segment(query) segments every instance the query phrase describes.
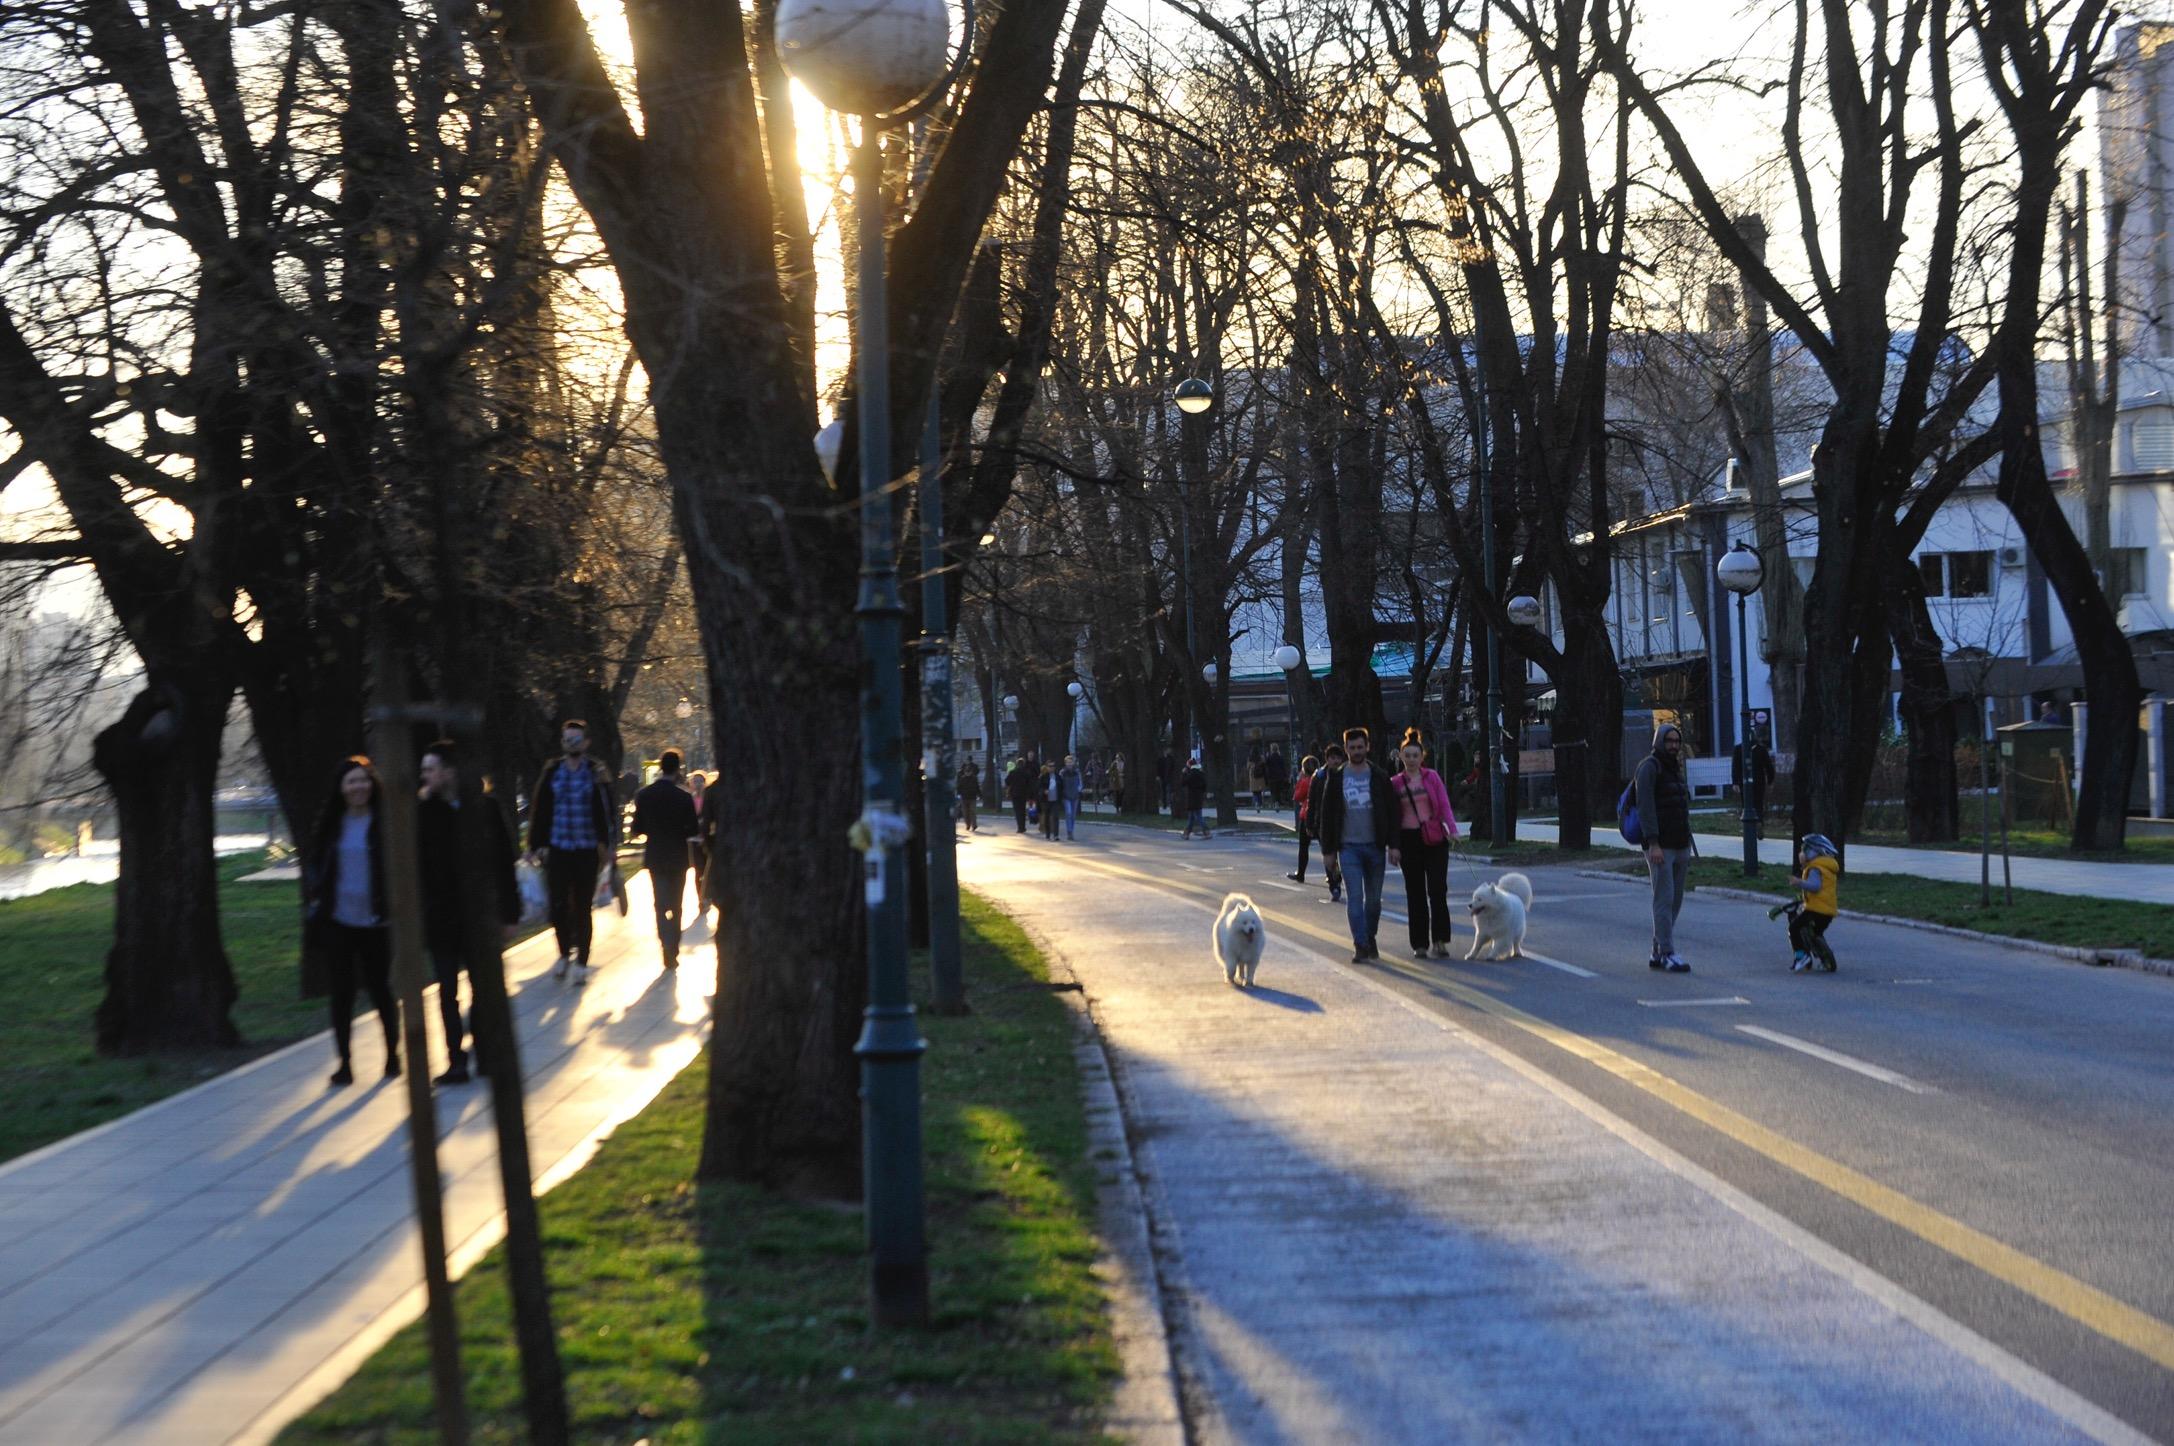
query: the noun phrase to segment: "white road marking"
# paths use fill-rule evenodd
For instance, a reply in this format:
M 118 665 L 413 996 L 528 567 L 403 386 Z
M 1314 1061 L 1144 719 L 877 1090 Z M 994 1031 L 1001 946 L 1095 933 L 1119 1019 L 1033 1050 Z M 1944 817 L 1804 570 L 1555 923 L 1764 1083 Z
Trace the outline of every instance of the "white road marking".
M 1635 1002 L 1642 1007 L 1656 1008 L 1724 1006 L 1749 1005 L 1748 999 L 1738 996 L 1679 1000 L 1654 1000 L 1640 999 Z
M 1264 879 L 1259 882 L 1265 885 L 1289 891 L 1305 893 L 1311 891 L 1301 886 L 1282 881 Z
M 1929 1093 L 1929 1089 L 1906 1076 L 1843 1053 L 1785 1034 L 1758 1026 L 1738 1025 L 1738 1030 L 1913 1093 Z
M 1598 977 L 1596 973 L 1587 969 L 1526 950 L 1521 957 L 1543 965 L 1583 978 L 1593 978 Z

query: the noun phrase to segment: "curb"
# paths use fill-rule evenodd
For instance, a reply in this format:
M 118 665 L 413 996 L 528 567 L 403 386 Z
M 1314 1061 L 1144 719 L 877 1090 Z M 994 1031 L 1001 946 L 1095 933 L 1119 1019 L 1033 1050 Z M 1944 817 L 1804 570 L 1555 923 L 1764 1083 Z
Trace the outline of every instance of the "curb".
M 1992 933 L 1916 919 L 1844 909 L 1838 915 L 1842 918 L 1915 930 L 2042 954 L 2089 966 L 2121 968 L 2174 978 L 2174 960 L 2156 958 L 2135 950 L 2062 945 Z M 1779 896 L 1726 886 L 1702 885 L 1690 890 L 1707 896 L 1771 906 Z M 1622 873 L 1602 870 L 1580 870 L 1578 876 L 1642 886 L 1645 881 Z
M 1073 986 L 1058 993 L 1074 1016 L 1073 1057 L 1081 1075 L 1091 1160 L 1096 1167 L 1099 1253 L 1094 1272 L 1108 1288 L 1113 1332 L 1122 1373 L 1102 1426 L 1112 1437 L 1143 1446 L 1184 1446 L 1193 1438 L 1183 1411 L 1170 1335 L 1169 1301 L 1145 1186 L 1130 1141 L 1124 1095 L 1083 985 L 1062 952 L 1026 922 L 1007 914 L 1049 962 L 1052 976 Z

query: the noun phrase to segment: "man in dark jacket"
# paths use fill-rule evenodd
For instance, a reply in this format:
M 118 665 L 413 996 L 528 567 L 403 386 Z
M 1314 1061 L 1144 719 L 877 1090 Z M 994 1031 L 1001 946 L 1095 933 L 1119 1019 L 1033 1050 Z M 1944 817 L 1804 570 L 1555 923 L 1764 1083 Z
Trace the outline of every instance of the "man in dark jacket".
M 420 778 L 425 791 L 417 813 L 417 840 L 425 941 L 436 981 L 449 1066 L 434 1082 L 442 1086 L 469 1082 L 464 1022 L 459 1005 L 460 973 L 474 968 L 465 915 L 467 910 L 462 861 L 468 848 L 463 836 L 457 750 L 451 741 L 441 740 L 430 745 L 421 759 Z M 481 799 L 487 852 L 475 878 L 486 881 L 493 896 L 493 914 L 509 933 L 519 923 L 521 911 L 512 842 L 505 820 L 495 803 Z M 485 1060 L 478 1054 L 478 1072 L 485 1072 Z
M 978 807 L 982 790 L 980 774 L 972 759 L 968 758 L 962 763 L 955 781 L 955 793 L 966 828 L 969 833 L 978 831 Z
M 1212 836 L 1205 821 L 1204 812 L 1207 788 L 1206 778 L 1197 756 L 1189 756 L 1177 783 L 1188 820 L 1183 837 L 1190 839 L 1197 829 L 1200 837 L 1207 838 Z
M 1635 777 L 1636 798 L 1651 886 L 1653 926 L 1649 968 L 1671 972 L 1688 972 L 1691 966 L 1674 950 L 1673 929 L 1681 909 L 1687 873 L 1693 850 L 1689 807 L 1690 797 L 1683 764 L 1682 730 L 1671 722 L 1657 727 L 1651 754 L 1640 762 Z
M 1370 736 L 1364 727 L 1346 728 L 1342 741 L 1346 759 L 1343 767 L 1326 770 L 1309 793 L 1309 814 L 1326 855 L 1338 859 L 1354 948 L 1353 963 L 1380 957 L 1376 945 L 1386 867 L 1396 859 L 1388 841 L 1397 837 L 1399 809 L 1388 773 L 1369 762 Z
M 1287 804 L 1290 779 L 1289 763 L 1278 746 L 1272 744 L 1263 760 L 1262 769 L 1264 778 L 1278 811 Z
M 1027 826 L 1027 805 L 1035 790 L 1037 774 L 1027 764 L 1025 757 L 1016 757 L 1005 776 L 1004 784 L 1006 797 L 1012 803 L 1017 833 L 1025 834 Z
M 592 905 L 599 872 L 612 858 L 617 836 L 618 811 L 613 802 L 614 782 L 603 765 L 587 756 L 588 738 L 585 721 L 571 718 L 562 725 L 562 758 L 545 767 L 531 795 L 526 843 L 531 855 L 544 863 L 550 902 L 550 915 L 559 951 L 552 977 L 564 979 L 570 966 L 576 969 L 575 983 L 586 984 L 592 935 Z
M 659 940 L 665 969 L 676 968 L 682 932 L 684 894 L 690 862 L 689 842 L 700 830 L 696 804 L 681 780 L 682 756 L 676 749 L 665 749 L 659 756 L 659 777 L 636 794 L 629 836 L 644 837 L 644 868 L 651 878 Z

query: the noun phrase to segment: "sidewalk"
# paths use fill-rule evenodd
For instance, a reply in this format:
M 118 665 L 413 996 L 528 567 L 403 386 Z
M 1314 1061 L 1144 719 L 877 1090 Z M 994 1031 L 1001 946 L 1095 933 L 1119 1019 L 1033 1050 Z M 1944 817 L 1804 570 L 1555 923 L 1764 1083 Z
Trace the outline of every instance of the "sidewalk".
M 2130 864 L 2020 856 L 2010 859 L 2013 886 L 2054 893 L 2174 905 L 2174 865 Z M 1974 885 L 1980 882 L 1981 859 L 1977 853 L 1850 844 L 1846 861 L 1850 872 L 1896 874 Z M 1703 856 L 1742 860 L 1742 834 L 1695 834 L 1698 851 Z M 1759 857 L 1764 864 L 1791 865 L 1789 838 L 1767 839 L 1760 844 Z M 1519 820 L 1516 828 L 1521 839 L 1550 843 L 1557 841 L 1556 826 Z M 1595 845 L 1635 852 L 1610 823 L 1596 824 L 1593 835 Z M 1994 886 L 2001 884 L 2003 867 L 1997 853 L 1991 862 Z
M 1142 1183 L 1190 1438 L 1201 1442 L 1547 1440 L 1691 1442 L 1885 1440 L 2136 1440 L 2118 1421 L 1634 1128 L 1396 988 L 1335 964 L 1341 910 L 1317 929 L 1274 928 L 1255 990 L 1230 989 L 1207 953 L 1220 877 L 1149 893 L 1137 879 L 1157 866 L 1130 849 L 1117 878 L 1096 865 L 1114 854 L 1046 851 L 1006 837 L 961 861 L 968 882 L 990 894 L 1078 977 L 1113 1063 Z
M 374 1013 L 356 1019 L 356 1085 L 332 1091 L 329 1031 L 185 1093 L 0 1167 L 0 1440 L 31 1443 L 155 1442 L 165 1446 L 264 1440 L 338 1384 L 385 1339 L 422 1312 L 420 1248 L 413 1220 L 404 1086 L 379 1079 L 384 1054 Z M 706 930 L 694 935 L 676 974 L 660 970 L 646 875 L 630 881 L 630 915 L 599 911 L 591 982 L 583 989 L 548 977 L 554 950 L 548 930 L 508 953 L 533 1165 L 542 1190 L 580 1168 L 604 1134 L 643 1107 L 701 1048 L 715 968 Z M 503 1207 L 487 1088 L 480 1083 L 436 1091 L 447 1235 L 458 1274 L 503 1234 Z M 426 993 L 432 1052 L 443 1051 L 436 1010 Z

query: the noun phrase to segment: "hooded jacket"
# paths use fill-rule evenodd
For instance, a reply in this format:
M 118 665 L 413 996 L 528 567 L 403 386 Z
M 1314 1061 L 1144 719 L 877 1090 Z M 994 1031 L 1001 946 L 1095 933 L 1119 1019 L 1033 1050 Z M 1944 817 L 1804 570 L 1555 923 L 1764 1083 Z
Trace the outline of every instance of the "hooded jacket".
M 1670 734 L 1681 738 L 1680 727 L 1666 722 L 1656 729 L 1652 751 L 1639 765 L 1635 776 L 1637 804 L 1648 845 L 1669 849 L 1687 849 L 1693 847 L 1689 805 L 1690 793 L 1681 761 L 1667 756 L 1663 748 Z

